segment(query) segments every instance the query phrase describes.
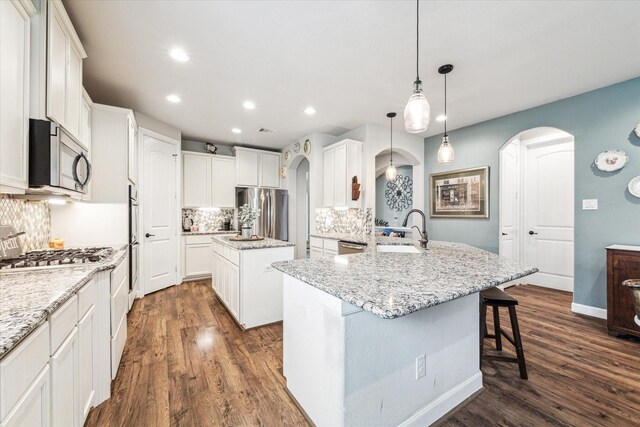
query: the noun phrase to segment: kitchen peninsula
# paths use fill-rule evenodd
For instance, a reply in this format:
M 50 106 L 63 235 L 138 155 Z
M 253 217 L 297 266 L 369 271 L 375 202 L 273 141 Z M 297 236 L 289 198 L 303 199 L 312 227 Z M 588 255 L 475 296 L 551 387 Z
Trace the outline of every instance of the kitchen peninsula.
M 531 274 L 538 270 L 467 245 L 444 242 L 430 242 L 427 251 L 416 248 L 415 253 L 382 252 L 380 247 L 370 243 L 366 253 L 332 258 L 317 258 L 274 263 L 274 268 L 284 273 L 284 304 L 283 359 L 287 388 L 311 420 L 318 426 L 430 425 L 483 387 L 479 366 L 479 291 Z

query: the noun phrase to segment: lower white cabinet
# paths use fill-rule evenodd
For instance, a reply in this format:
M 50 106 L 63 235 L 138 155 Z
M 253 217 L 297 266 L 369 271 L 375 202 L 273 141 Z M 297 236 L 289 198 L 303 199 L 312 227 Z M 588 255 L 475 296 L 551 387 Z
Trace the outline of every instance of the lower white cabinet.
M 48 362 L 35 380 L 18 402 L 11 413 L 0 423 L 1 427 L 35 427 L 33 426 L 48 427 L 51 425 L 50 420 L 50 371 Z
M 111 375 L 113 380 L 116 376 L 120 362 L 123 353 L 127 335 L 128 286 L 128 259 L 126 256 L 115 269 L 111 273 Z
M 212 271 L 211 264 L 211 235 L 187 235 L 183 237 L 183 278 L 189 280 L 193 279 L 209 277 Z
M 311 236 L 310 239 L 310 254 L 311 258 L 329 257 L 330 258 L 338 254 L 338 241 L 334 239 L 323 238 Z
M 94 351 L 95 327 L 95 306 L 92 305 L 89 310 L 78 323 L 78 345 L 79 353 L 78 360 L 79 366 L 78 371 L 78 394 L 77 417 L 79 421 L 85 420 L 92 406 L 95 389 L 94 382 L 94 361 L 95 355 Z
M 55 426 L 78 426 L 80 420 L 76 420 L 78 397 L 78 358 L 79 354 L 78 349 L 78 331 L 76 326 L 71 333 L 59 348 L 51 357 L 51 420 Z

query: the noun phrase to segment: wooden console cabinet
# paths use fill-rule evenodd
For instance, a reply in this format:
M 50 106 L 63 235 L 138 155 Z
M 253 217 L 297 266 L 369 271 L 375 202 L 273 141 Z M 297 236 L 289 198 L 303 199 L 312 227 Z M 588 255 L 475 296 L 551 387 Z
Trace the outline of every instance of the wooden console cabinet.
M 640 337 L 640 327 L 634 321 L 635 311 L 632 296 L 629 288 L 622 285 L 623 281 L 629 279 L 640 279 L 640 246 L 613 245 L 606 248 L 607 250 L 607 325 L 609 334 L 616 335 L 631 335 Z

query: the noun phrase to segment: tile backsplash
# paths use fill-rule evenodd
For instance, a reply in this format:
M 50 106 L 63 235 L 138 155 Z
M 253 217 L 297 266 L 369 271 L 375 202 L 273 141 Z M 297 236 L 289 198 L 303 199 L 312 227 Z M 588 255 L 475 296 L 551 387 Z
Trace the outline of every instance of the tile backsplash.
M 341 233 L 364 234 L 370 234 L 372 227 L 372 212 L 370 208 L 362 209 L 357 208 L 343 209 L 321 208 L 316 210 L 316 230 L 320 233 Z
M 234 219 L 235 209 L 182 209 L 182 215 L 183 223 L 185 218 L 191 218 L 193 221 L 193 225 L 197 225 L 200 231 L 214 231 L 222 228 L 222 225 L 225 219 L 231 219 L 231 228 L 235 229 Z
M 14 226 L 18 232 L 23 231 L 27 233 L 19 238 L 25 251 L 30 251 L 48 248 L 48 242 L 50 238 L 51 229 L 51 225 L 49 205 L 43 202 L 34 202 L 10 198 L 6 196 L 0 196 L 0 224 Z

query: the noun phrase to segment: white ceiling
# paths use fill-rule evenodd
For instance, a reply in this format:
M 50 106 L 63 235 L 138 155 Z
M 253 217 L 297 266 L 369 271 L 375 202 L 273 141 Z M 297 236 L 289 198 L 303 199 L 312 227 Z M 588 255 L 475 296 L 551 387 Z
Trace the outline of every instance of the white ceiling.
M 388 126 L 387 111 L 396 111 L 401 115 L 415 77 L 415 1 L 106 1 L 66 0 L 66 6 L 88 54 L 84 68 L 86 88 L 95 101 L 134 109 L 183 130 L 183 138 L 277 148 L 316 130 L 334 134 L 368 123 Z M 640 33 L 638 29 L 640 10 L 639 1 L 425 2 L 421 2 L 421 75 L 432 110 L 432 123 L 426 136 L 442 132 L 442 124 L 433 119 L 443 111 L 443 78 L 436 72 L 439 65 L 451 62 L 456 67 L 449 77 L 449 128 L 457 128 L 640 76 Z M 169 48 L 180 46 L 191 56 L 191 62 L 177 63 L 167 55 Z M 183 102 L 173 105 L 164 99 L 170 92 L 179 95 Z M 245 99 L 254 101 L 258 108 L 248 112 L 241 107 Z M 278 130 L 272 136 L 256 133 L 261 126 Z M 318 113 L 307 117 L 302 110 L 311 104 Z M 233 126 L 243 129 L 241 136 L 230 133 Z

